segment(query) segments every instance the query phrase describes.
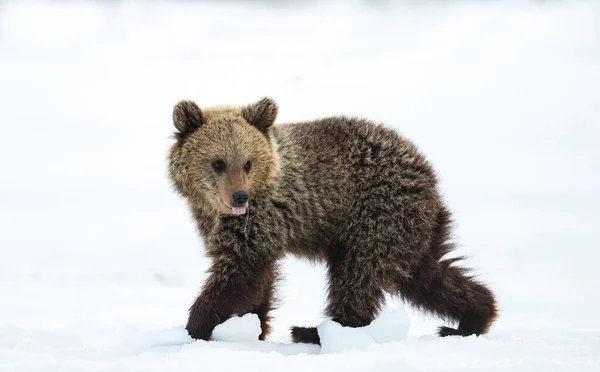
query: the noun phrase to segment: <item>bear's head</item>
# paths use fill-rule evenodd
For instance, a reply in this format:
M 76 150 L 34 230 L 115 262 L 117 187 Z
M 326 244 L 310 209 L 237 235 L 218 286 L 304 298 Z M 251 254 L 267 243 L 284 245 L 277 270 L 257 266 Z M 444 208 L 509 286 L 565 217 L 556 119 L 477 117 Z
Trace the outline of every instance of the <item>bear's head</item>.
M 169 155 L 169 175 L 175 189 L 194 206 L 202 209 L 208 213 L 241 215 L 246 213 L 246 208 L 251 207 L 253 196 L 275 183 L 279 172 L 278 159 L 271 131 L 278 112 L 277 104 L 271 98 L 264 98 L 256 103 L 241 107 L 223 106 L 201 109 L 192 101 L 180 101 L 174 106 L 173 117 L 176 143 L 172 146 Z

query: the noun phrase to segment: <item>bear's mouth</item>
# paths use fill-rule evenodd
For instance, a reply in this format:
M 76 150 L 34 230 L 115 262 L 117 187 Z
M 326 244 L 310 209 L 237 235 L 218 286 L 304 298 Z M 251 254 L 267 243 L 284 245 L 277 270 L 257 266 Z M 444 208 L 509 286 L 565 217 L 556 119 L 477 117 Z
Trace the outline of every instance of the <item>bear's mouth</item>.
M 231 207 L 231 211 L 233 215 L 242 215 L 246 213 L 246 207 Z
M 223 203 L 224 206 L 229 210 L 230 210 L 232 215 L 236 215 L 236 216 L 245 214 L 247 210 L 247 206 L 241 205 L 243 206 L 236 206 L 232 207 L 225 203 Z

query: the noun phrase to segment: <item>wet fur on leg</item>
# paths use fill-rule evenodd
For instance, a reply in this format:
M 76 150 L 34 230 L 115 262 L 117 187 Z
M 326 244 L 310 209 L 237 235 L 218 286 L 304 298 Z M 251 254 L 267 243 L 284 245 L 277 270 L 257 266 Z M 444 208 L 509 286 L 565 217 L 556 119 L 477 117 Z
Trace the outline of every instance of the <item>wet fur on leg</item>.
M 316 327 L 298 327 L 296 326 L 291 328 L 291 338 L 294 343 L 302 343 L 315 344 L 320 345 L 320 338 L 318 334 L 318 331 Z

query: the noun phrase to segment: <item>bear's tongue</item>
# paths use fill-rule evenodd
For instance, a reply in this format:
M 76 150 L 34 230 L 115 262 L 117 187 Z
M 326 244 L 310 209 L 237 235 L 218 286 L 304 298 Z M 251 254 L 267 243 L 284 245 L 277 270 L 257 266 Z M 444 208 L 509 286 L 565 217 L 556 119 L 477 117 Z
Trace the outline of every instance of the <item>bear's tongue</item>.
M 232 207 L 232 214 L 235 215 L 242 215 L 246 213 L 246 208 L 244 207 Z

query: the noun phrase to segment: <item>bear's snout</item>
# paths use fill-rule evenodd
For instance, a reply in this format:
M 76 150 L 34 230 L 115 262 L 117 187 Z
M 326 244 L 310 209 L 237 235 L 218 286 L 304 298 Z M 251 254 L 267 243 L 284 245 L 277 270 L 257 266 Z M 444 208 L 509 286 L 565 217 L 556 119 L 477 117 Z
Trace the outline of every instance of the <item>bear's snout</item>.
M 240 205 L 245 204 L 248 200 L 248 192 L 246 191 L 238 191 L 234 193 L 232 199 L 235 204 Z

